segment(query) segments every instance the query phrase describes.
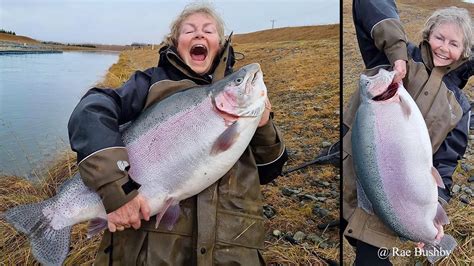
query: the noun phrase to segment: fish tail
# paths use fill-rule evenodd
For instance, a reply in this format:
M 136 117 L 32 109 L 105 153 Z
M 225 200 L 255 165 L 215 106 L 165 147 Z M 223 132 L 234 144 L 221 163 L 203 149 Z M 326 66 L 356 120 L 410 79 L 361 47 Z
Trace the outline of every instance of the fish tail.
M 454 249 L 456 248 L 457 244 L 456 240 L 450 235 L 445 234 L 441 239 L 439 244 L 433 244 L 435 245 L 429 244 L 425 245 L 424 249 L 426 250 L 428 255 L 427 258 L 429 262 L 433 264 L 440 259 L 447 256 L 451 254 Z
M 10 209 L 2 214 L 3 218 L 17 230 L 27 235 L 31 246 L 34 257 L 41 263 L 47 265 L 61 265 L 67 256 L 69 249 L 69 244 L 71 225 L 58 230 L 53 229 L 50 224 L 50 220 L 42 212 L 43 208 L 49 205 L 53 199 L 48 199 L 48 200 L 37 203 L 21 205 Z

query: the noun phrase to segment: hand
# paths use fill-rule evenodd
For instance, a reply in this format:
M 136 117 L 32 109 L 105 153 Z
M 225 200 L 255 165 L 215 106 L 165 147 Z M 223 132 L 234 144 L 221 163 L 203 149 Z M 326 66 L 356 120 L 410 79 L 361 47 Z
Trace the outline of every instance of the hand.
M 393 68 L 395 72 L 395 76 L 393 80 L 393 83 L 399 83 L 406 75 L 407 70 L 406 69 L 406 61 L 404 60 L 396 60 L 394 63 L 394 64 Z
M 258 127 L 261 127 L 267 124 L 269 120 L 271 109 L 271 104 L 268 98 L 268 96 L 265 101 L 265 109 L 262 116 L 260 121 L 258 125 Z
M 110 232 L 121 231 L 131 226 L 135 229 L 137 229 L 141 226 L 140 213 L 144 219 L 148 221 L 150 217 L 150 210 L 146 199 L 142 195 L 138 194 L 137 196 L 118 209 L 112 212 L 107 215 L 108 224 L 108 228 Z

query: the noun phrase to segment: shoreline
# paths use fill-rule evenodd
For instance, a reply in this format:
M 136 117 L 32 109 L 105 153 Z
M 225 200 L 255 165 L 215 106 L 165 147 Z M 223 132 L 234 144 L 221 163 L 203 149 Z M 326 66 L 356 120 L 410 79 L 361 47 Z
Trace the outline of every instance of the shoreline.
M 56 53 L 63 53 L 63 51 L 61 50 L 0 50 L 0 55 L 25 54 L 39 54 Z

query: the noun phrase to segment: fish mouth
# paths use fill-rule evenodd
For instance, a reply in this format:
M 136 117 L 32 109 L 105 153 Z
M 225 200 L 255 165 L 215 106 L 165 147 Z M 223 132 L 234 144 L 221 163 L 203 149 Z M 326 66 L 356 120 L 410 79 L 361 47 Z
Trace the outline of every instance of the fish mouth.
M 192 60 L 197 61 L 204 61 L 207 57 L 208 53 L 208 49 L 205 45 L 201 44 L 196 44 L 192 46 L 190 50 L 190 56 Z
M 383 93 L 372 98 L 373 101 L 383 101 L 391 99 L 396 93 L 398 89 L 399 85 L 398 83 L 393 83 L 388 86 L 388 88 Z

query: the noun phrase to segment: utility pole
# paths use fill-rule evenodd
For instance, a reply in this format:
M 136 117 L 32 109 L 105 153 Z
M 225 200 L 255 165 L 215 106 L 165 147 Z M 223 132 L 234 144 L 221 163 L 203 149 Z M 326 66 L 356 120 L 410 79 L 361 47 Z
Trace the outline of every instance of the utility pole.
M 272 23 L 272 30 L 274 27 L 274 22 L 277 21 L 273 19 L 269 21 L 273 22 Z

